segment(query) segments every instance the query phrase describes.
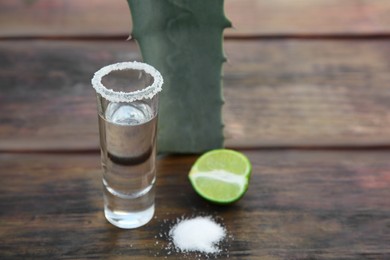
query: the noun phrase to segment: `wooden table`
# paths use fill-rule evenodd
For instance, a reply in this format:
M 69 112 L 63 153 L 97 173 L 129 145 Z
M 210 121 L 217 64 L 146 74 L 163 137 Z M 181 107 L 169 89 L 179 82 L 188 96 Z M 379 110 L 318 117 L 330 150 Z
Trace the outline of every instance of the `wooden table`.
M 159 155 L 157 180 L 156 215 L 149 224 L 136 230 L 120 230 L 107 223 L 103 216 L 100 161 L 95 96 L 89 82 L 93 72 L 104 65 L 123 60 L 141 60 L 135 42 L 125 41 L 130 21 L 125 1 L 112 4 L 99 0 L 87 2 L 73 0 L 37 1 L 17 1 L 5 0 L 0 5 L 0 259 L 83 259 L 87 258 L 110 259 L 197 259 L 195 254 L 184 255 L 167 248 L 169 228 L 181 217 L 211 215 L 226 227 L 230 237 L 221 244 L 223 251 L 216 259 L 352 259 L 390 259 L 390 42 L 390 2 L 386 0 L 368 1 L 354 0 L 336 1 L 322 0 L 280 1 L 250 0 L 240 1 L 226 0 L 227 13 L 237 28 L 226 32 L 225 49 L 229 59 L 224 69 L 224 93 L 226 101 L 224 108 L 226 146 L 244 152 L 253 164 L 253 174 L 248 192 L 240 202 L 226 207 L 212 205 L 197 197 L 186 176 L 197 155 Z

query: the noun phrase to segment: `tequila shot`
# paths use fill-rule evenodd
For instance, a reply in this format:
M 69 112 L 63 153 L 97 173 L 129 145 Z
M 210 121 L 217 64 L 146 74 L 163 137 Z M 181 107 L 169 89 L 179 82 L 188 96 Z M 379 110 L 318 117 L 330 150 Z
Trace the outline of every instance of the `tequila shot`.
M 101 162 L 103 170 L 104 208 L 105 217 L 111 223 L 119 228 L 130 229 L 139 227 L 149 222 L 154 215 L 155 201 L 156 155 L 157 122 L 158 112 L 158 94 L 162 88 L 163 80 L 161 74 L 150 65 L 138 62 L 123 62 L 104 67 L 96 72 L 92 80 L 92 85 L 96 91 L 101 153 Z

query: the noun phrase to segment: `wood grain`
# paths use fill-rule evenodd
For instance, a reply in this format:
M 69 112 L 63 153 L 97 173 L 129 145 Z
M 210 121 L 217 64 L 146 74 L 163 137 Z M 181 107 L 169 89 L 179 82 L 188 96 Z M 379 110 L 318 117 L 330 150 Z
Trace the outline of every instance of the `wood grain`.
M 0 146 L 26 150 L 33 150 L 39 147 L 52 150 L 61 149 L 96 150 L 98 146 L 97 114 L 95 93 L 90 84 L 93 73 L 103 66 L 114 62 L 139 59 L 140 57 L 135 44 L 104 42 L 99 43 L 77 42 L 70 43 L 64 42 L 33 42 L 0 42 L 2 61 L 1 70 L 2 86 L 3 90 L 0 94 L 1 122 L 4 122 L 0 128 Z
M 222 207 L 210 205 L 195 194 L 187 179 L 187 174 L 196 156 L 167 156 L 159 158 L 155 217 L 147 226 L 131 231 L 119 230 L 106 222 L 102 212 L 102 201 L 100 159 L 99 154 L 0 154 L 1 181 L 0 196 L 0 259 L 28 258 L 53 259 L 72 258 L 153 259 L 160 256 L 178 260 L 184 256 L 166 248 L 169 243 L 167 233 L 178 217 L 188 217 L 200 215 L 212 215 L 227 228 L 230 237 L 222 243 L 223 252 L 218 259 L 274 259 L 388 259 L 390 255 L 390 231 L 389 227 L 390 211 L 390 172 L 389 151 L 309 151 L 275 150 L 246 152 L 253 164 L 253 174 L 248 192 L 242 200 L 232 206 Z M 189 254 L 186 259 L 196 259 L 195 255 Z
M 388 14 L 390 10 L 390 3 L 385 0 L 369 1 L 371 0 L 346 0 L 342 1 L 334 0 L 301 0 L 297 1 L 281 0 L 274 1 L 260 0 L 250 0 L 236 1 L 232 0 L 226 2 L 226 9 L 227 15 L 233 22 L 236 31 L 230 33 L 237 36 L 266 36 L 289 35 L 314 36 L 317 35 L 357 35 L 388 34 L 390 21 Z
M 345 146 L 386 145 L 390 144 L 390 90 L 387 83 L 390 79 L 390 75 L 386 72 L 390 69 L 389 59 L 382 53 L 390 53 L 388 41 L 358 41 L 294 40 L 282 41 L 229 41 L 226 45 L 226 52 L 229 60 L 225 68 L 225 88 L 226 104 L 225 108 L 226 135 L 228 144 L 240 143 L 244 145 L 273 146 Z
M 226 0 L 225 4 L 227 16 L 232 20 L 235 29 L 226 31 L 226 36 L 295 35 L 321 35 L 325 34 L 348 35 L 364 34 L 368 35 L 377 34 L 388 34 L 390 22 L 390 3 L 386 0 L 302 0 L 298 1 L 282 0 L 275 1 L 259 0 Z M 116 1 L 92 0 L 87 1 L 67 0 L 27 0 L 23 1 L 3 0 L 0 4 L 0 37 L 12 37 L 35 36 L 41 37 L 56 36 L 114 36 L 123 35 L 125 39 L 129 34 L 131 26 L 131 18 L 126 0 Z
M 225 41 L 225 49 L 229 60 L 224 69 L 224 93 L 226 102 L 223 111 L 225 126 L 226 145 L 232 147 L 266 147 L 349 146 L 390 146 L 390 91 L 387 86 L 390 81 L 389 40 L 350 41 L 330 40 L 313 40 Z M 89 151 L 98 149 L 98 135 L 95 94 L 90 84 L 90 80 L 94 72 L 104 65 L 125 60 L 140 60 L 139 50 L 134 42 L 20 41 L 0 42 L 0 76 L 1 80 L 0 105 L 0 151 L 58 150 L 62 151 L 79 150 Z

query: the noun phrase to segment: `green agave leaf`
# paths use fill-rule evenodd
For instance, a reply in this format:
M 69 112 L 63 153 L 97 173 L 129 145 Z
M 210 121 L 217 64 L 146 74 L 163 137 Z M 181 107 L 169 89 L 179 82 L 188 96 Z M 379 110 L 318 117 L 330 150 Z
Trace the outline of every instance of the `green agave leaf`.
M 231 25 L 224 14 L 223 6 L 224 0 L 128 0 L 133 20 L 133 28 L 132 37 L 136 39 L 140 47 L 143 59 L 146 63 L 150 64 L 160 71 L 164 79 L 163 90 L 160 95 L 158 134 L 158 148 L 160 152 L 187 153 L 198 153 L 208 150 L 223 147 L 223 138 L 222 107 L 223 103 L 221 79 L 222 65 L 225 60 L 223 49 L 223 30 Z

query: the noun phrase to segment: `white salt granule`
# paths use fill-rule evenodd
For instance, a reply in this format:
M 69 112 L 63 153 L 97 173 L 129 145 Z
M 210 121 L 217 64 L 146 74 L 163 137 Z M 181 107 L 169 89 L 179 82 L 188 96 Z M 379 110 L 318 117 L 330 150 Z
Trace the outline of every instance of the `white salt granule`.
M 210 217 L 196 217 L 191 219 L 185 219 L 180 221 L 170 230 L 169 234 L 172 239 L 172 241 L 176 248 L 183 252 L 193 251 L 197 251 L 205 253 L 218 253 L 221 251 L 218 247 L 218 243 L 226 236 L 226 230 L 222 226 L 217 223 Z
M 102 68 L 95 73 L 91 81 L 94 89 L 103 97 L 108 100 L 112 102 L 125 102 L 127 103 L 146 98 L 150 99 L 162 90 L 163 79 L 159 71 L 158 71 L 153 67 L 148 64 L 134 61 L 132 62 L 122 62 L 109 65 Z M 153 77 L 154 80 L 152 84 L 141 90 L 138 90 L 131 92 L 114 91 L 114 90 L 106 88 L 101 82 L 103 77 L 115 71 L 121 71 L 124 70 L 142 70 Z

